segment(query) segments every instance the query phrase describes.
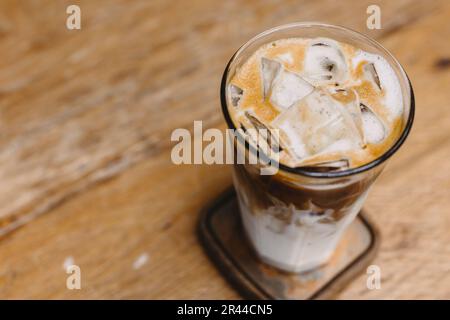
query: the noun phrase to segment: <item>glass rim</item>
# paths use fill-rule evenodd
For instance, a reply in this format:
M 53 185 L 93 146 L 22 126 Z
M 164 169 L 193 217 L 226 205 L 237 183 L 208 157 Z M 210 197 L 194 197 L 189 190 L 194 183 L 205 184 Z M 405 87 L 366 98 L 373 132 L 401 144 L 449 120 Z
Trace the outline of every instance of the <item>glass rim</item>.
M 271 162 L 277 165 L 279 170 L 308 177 L 319 178 L 336 178 L 349 176 L 365 172 L 379 165 L 384 162 L 389 158 L 399 149 L 406 139 L 411 130 L 414 118 L 415 108 L 415 101 L 414 94 L 410 80 L 402 66 L 394 56 L 385 48 L 375 40 L 357 31 L 345 27 L 317 22 L 296 22 L 275 27 L 262 32 L 253 37 L 242 45 L 233 55 L 228 62 L 223 74 L 221 82 L 220 91 L 221 108 L 226 122 L 229 128 L 235 130 L 237 129 L 229 114 L 226 93 L 227 80 L 230 66 L 237 56 L 256 40 L 280 30 L 296 27 L 301 27 L 305 28 L 312 27 L 321 27 L 335 29 L 356 35 L 368 42 L 376 48 L 380 50 L 392 59 L 399 69 L 404 79 L 402 79 L 409 88 L 409 92 L 410 108 L 407 120 L 400 136 L 391 147 L 380 156 L 373 160 L 361 166 L 340 171 L 325 172 L 313 171 L 308 170 L 301 167 L 290 167 L 272 159 Z M 254 148 L 249 148 L 249 144 L 245 144 L 245 148 L 251 152 L 255 152 Z

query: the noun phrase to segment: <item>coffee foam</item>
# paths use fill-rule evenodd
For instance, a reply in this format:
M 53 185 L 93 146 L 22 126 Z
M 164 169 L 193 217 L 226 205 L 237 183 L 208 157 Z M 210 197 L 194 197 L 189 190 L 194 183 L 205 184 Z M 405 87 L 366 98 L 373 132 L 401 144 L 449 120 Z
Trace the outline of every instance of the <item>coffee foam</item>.
M 403 99 L 400 84 L 394 71 L 386 60 L 382 57 L 378 55 L 359 50 L 356 55 L 352 59 L 353 67 L 355 68 L 363 62 L 370 62 L 374 64 L 384 90 L 384 98 L 382 102 L 383 106 L 388 113 L 390 119 L 393 119 L 402 115 L 403 109 Z
M 238 69 L 231 80 L 232 84 L 244 91 L 238 107 L 229 107 L 230 115 L 238 128 L 240 123 L 249 125 L 242 115 L 242 110 L 248 110 L 269 128 L 281 129 L 280 135 L 287 148 L 280 155 L 280 160 L 283 164 L 294 167 L 312 164 L 322 161 L 331 161 L 345 158 L 350 160 L 350 167 L 356 167 L 367 163 L 378 157 L 390 147 L 400 134 L 402 122 L 403 103 L 400 84 L 394 71 L 386 60 L 380 56 L 366 52 L 352 46 L 329 39 L 288 38 L 275 41 L 262 46 Z M 333 98 L 345 108 L 340 110 L 342 117 L 348 120 L 350 116 L 359 117 L 351 111 L 360 103 L 367 105 L 371 113 L 364 114 L 359 121 L 355 121 L 358 130 L 365 137 L 361 143 L 344 139 L 332 141 L 317 153 L 307 152 L 307 146 L 311 141 L 304 141 L 296 132 L 296 126 L 302 126 L 302 119 L 298 119 L 298 123 L 279 122 L 285 112 L 291 112 L 291 108 L 302 108 L 301 104 L 306 100 L 311 100 L 310 96 L 315 94 L 319 91 Z M 305 97 L 292 91 L 295 85 L 287 86 L 289 96 L 285 99 L 278 99 L 283 103 L 277 106 L 271 96 L 264 97 L 263 89 L 264 85 L 261 74 L 261 58 L 270 59 L 283 66 L 281 71 L 290 76 L 295 75 L 316 86 L 312 93 L 304 86 L 296 85 L 309 94 Z M 339 62 L 338 66 L 346 65 L 347 70 L 338 74 L 345 74 L 345 77 L 339 76 L 339 83 L 334 83 L 332 78 L 320 82 L 311 81 L 311 68 L 305 68 L 305 56 L 312 44 L 318 43 L 333 44 L 333 50 L 339 50 L 333 57 L 343 55 L 345 63 Z M 321 141 L 326 137 L 318 135 L 310 135 L 310 139 Z M 368 66 L 372 63 L 376 72 L 374 77 Z M 309 108 L 316 109 L 319 104 L 314 104 Z M 381 84 L 381 89 L 377 86 L 377 79 Z M 283 83 L 281 78 L 277 78 L 278 83 Z M 330 77 L 325 73 L 321 77 Z M 295 101 L 291 106 L 285 105 Z M 315 48 L 315 52 L 323 52 Z M 380 129 L 386 130 L 383 134 Z

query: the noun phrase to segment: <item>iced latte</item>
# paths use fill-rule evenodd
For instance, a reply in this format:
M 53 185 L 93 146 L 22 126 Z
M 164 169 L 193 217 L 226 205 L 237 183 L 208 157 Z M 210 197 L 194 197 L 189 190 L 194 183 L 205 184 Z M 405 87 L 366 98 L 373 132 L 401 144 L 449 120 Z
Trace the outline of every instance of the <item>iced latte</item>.
M 412 92 L 404 71 L 392 56 L 376 43 L 355 32 L 342 28 L 316 24 L 293 24 L 270 30 L 252 39 L 237 52 L 228 65 L 222 84 L 222 102 L 226 119 L 231 128 L 239 128 L 248 143 L 235 145 L 236 152 L 248 153 L 261 147 L 257 139 L 246 133 L 253 129 L 268 130 L 267 145 L 276 144 L 279 171 L 273 175 L 261 175 L 257 165 L 235 164 L 233 177 L 238 196 L 243 224 L 249 239 L 260 258 L 267 263 L 286 271 L 300 272 L 315 268 L 327 262 L 346 228 L 359 212 L 371 185 L 383 168 L 385 159 L 395 152 L 406 137 L 412 122 Z

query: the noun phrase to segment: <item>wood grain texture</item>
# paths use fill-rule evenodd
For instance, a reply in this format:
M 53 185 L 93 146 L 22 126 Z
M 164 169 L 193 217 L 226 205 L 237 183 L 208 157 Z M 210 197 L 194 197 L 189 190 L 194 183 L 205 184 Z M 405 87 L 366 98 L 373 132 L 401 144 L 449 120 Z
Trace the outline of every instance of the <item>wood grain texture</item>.
M 0 129 L 0 236 L 0 298 L 238 298 L 206 257 L 196 238 L 195 227 L 199 210 L 231 183 L 229 167 L 223 166 L 175 166 L 170 161 L 170 134 L 175 127 L 192 128 L 193 120 L 203 120 L 205 127 L 224 127 L 218 99 L 220 77 L 227 60 L 240 45 L 253 35 L 270 27 L 288 22 L 318 20 L 354 28 L 380 40 L 402 63 L 412 80 L 416 95 L 417 116 L 413 131 L 405 146 L 395 156 L 371 192 L 365 208 L 382 228 L 383 242 L 376 264 L 382 268 L 382 290 L 367 291 L 364 276 L 359 277 L 341 294 L 341 298 L 450 298 L 450 161 L 450 92 L 450 69 L 445 61 L 450 58 L 449 30 L 450 4 L 446 1 L 377 1 L 382 10 L 383 31 L 365 30 L 366 7 L 374 1 L 225 1 L 49 1 L 9 1 L 0 2 Z M 82 291 L 66 290 L 63 262 L 70 255 L 82 269 Z M 78 3 L 82 11 L 82 29 L 77 32 L 65 29 L 66 5 Z M 145 252 L 149 261 L 139 269 L 132 268 L 135 260 Z

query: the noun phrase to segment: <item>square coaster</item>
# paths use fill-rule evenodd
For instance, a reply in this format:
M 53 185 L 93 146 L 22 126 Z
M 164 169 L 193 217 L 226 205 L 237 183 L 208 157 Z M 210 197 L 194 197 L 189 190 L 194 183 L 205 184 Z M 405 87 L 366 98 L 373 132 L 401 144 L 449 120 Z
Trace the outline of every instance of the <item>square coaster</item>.
M 199 223 L 199 235 L 207 253 L 224 275 L 241 294 L 244 298 L 255 299 L 331 299 L 350 282 L 365 270 L 375 256 L 380 240 L 380 236 L 378 231 L 361 211 L 354 222 L 349 226 L 328 263 L 321 267 L 307 272 L 296 274 L 280 271 L 260 261 L 247 239 L 241 223 L 235 190 L 231 187 L 219 197 L 210 205 L 202 211 Z

